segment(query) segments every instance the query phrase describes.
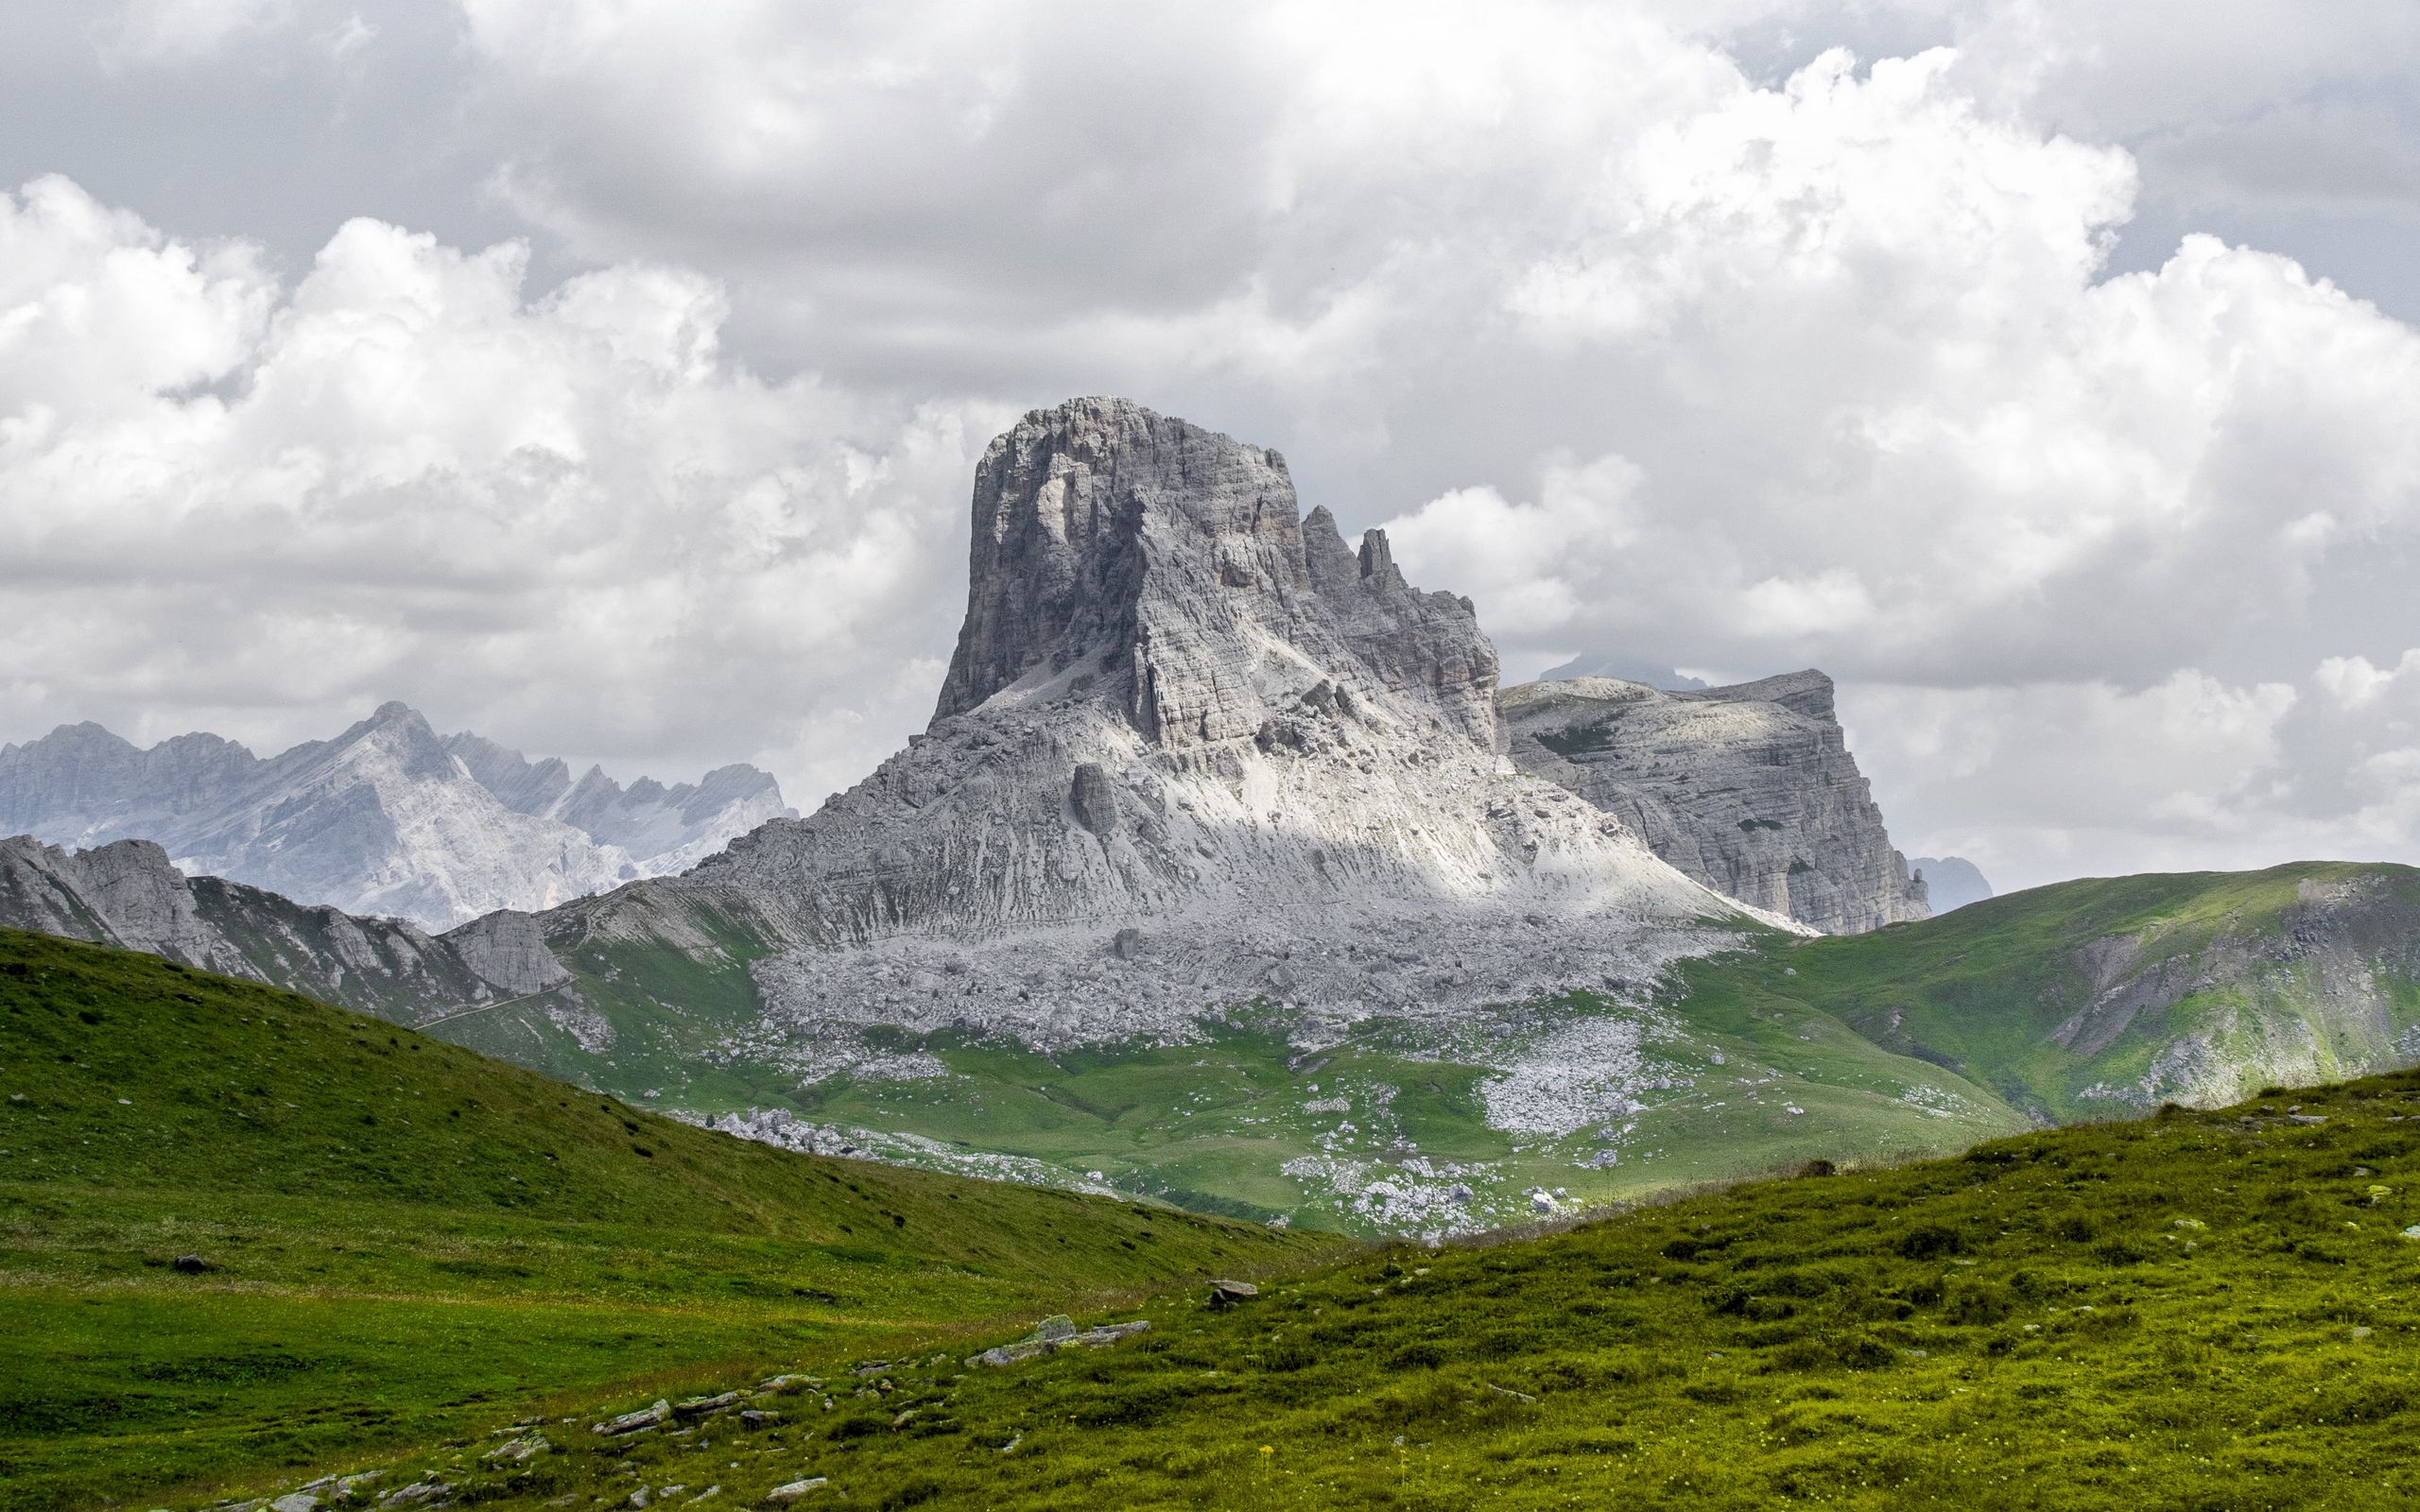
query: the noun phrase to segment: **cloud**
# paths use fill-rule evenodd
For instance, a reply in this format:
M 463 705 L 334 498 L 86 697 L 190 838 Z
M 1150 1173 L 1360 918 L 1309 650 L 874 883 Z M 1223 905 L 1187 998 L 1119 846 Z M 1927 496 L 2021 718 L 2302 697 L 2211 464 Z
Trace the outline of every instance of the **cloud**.
M 93 716 L 147 738 L 206 726 L 271 745 L 316 735 L 389 696 L 506 740 L 688 770 L 754 753 L 815 794 L 858 776 L 938 679 L 928 662 L 955 625 L 965 477 L 1000 416 L 980 406 L 877 404 L 802 378 L 770 385 L 721 356 L 722 293 L 699 275 L 638 264 L 597 269 L 531 300 L 518 244 L 465 252 L 372 220 L 347 223 L 290 287 L 240 247 L 191 249 L 53 179 L 27 186 L 0 217 L 0 574 L 12 611 L 0 630 L 0 704 L 13 729 Z
M 0 337 L 8 489 L 42 505 L 9 525 L 39 573 L 127 595 L 114 615 L 67 616 L 1 711 L 16 721 L 166 699 L 302 733 L 353 696 L 446 696 L 499 735 L 596 751 L 775 752 L 802 789 L 841 781 L 919 721 L 957 610 L 966 472 L 988 430 L 1025 405 L 1113 390 L 1285 450 L 1306 500 L 1391 529 L 1415 580 L 1472 594 L 1516 673 L 1589 652 L 1741 677 L 1819 663 L 1841 678 L 1889 812 L 1933 854 L 1970 843 L 2028 877 L 2187 858 L 2240 865 L 2335 843 L 2420 851 L 2397 787 L 2411 742 L 2374 721 L 2403 705 L 2404 575 L 2420 524 L 2420 336 L 2242 229 L 2297 209 L 2402 215 L 2420 25 L 2408 4 L 2353 0 L 2322 26 L 2276 0 L 2106 7 L 2072 0 L 1500 5 L 1245 4 L 1205 10 L 942 0 L 908 9 L 460 0 L 460 38 L 417 36 L 438 95 L 449 143 L 530 237 L 476 251 L 356 222 L 284 281 L 256 249 L 183 244 L 90 203 L 46 209 L 0 283 L 26 320 Z M 2174 790 L 2083 765 L 2178 761 Z M 258 27 L 221 29 L 220 56 L 279 44 Z M 2069 733 L 2074 756 L 2034 747 L 2029 727 Z
M 296 19 L 298 0 L 129 0 L 96 27 L 96 36 L 104 60 L 117 65 L 156 66 L 186 63 L 212 56 L 242 37 L 276 30 Z

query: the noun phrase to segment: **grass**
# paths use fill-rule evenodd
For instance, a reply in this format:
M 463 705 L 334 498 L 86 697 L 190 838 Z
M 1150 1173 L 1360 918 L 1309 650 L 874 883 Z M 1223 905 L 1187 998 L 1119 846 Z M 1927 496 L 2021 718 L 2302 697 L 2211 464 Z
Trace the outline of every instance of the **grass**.
M 583 996 L 616 1027 L 610 1048 L 585 1052 L 530 1003 L 443 1025 L 443 1036 L 622 1097 L 705 1112 L 776 1107 L 839 1127 L 937 1141 L 891 1140 L 884 1154 L 970 1173 L 997 1154 L 1195 1209 L 1376 1236 L 1526 1219 L 1540 1189 L 1582 1203 L 1634 1199 L 1694 1182 L 1758 1176 L 1811 1158 L 1903 1160 L 2041 1124 L 2120 1115 L 2163 1100 L 2222 1101 L 2270 1081 L 2317 1081 L 2402 1063 L 2420 1034 L 2420 874 L 2408 868 L 2311 864 L 2242 874 L 2204 873 L 2071 882 L 1992 900 L 1920 923 L 1816 940 L 1751 929 L 1738 951 L 1680 965 L 1658 988 L 1645 1049 L 1669 1086 L 1642 1092 L 1640 1116 L 1551 1136 L 1491 1126 L 1486 1092 L 1503 1058 L 1534 1038 L 1592 1018 L 1639 1018 L 1638 1010 L 1584 993 L 1478 1014 L 1491 1038 L 1423 1036 L 1399 1020 L 1373 1019 L 1306 1060 L 1271 1015 L 1240 1010 L 1204 1020 L 1205 1043 L 1110 1045 L 1056 1057 L 946 1034 L 899 1043 L 933 1053 L 951 1074 L 932 1082 L 828 1080 L 802 1088 L 797 1071 L 715 1050 L 760 1014 L 746 965 L 764 942 L 711 917 L 695 919 L 724 951 L 710 961 L 625 942 L 568 946 Z M 1387 1197 L 1389 1188 L 1472 1189 L 1461 1215 Z
M 2272 1081 L 2329 1079 L 2411 1059 L 2395 1047 L 2420 1022 L 2420 965 L 2409 943 L 2420 930 L 2420 870 L 2393 865 L 2300 864 L 2254 872 L 2160 874 L 2066 883 L 1988 900 L 1921 923 L 1802 942 L 1770 938 L 1754 951 L 1684 965 L 1673 995 L 1691 1017 L 1744 1012 L 1825 1014 L 1882 1047 L 1939 1064 L 2042 1122 L 2100 1117 L 2162 1099 L 2139 1085 L 2155 1059 L 2176 1041 L 2203 1038 L 2227 1065 L 2221 1102 Z M 2359 892 L 2367 900 L 2314 932 L 2306 917 L 2308 893 Z M 2090 1022 L 2063 1042 L 2058 1031 L 2099 999 L 2114 1005 L 2103 1022 L 2116 1037 L 2100 1045 Z M 2354 971 L 2336 970 L 2324 952 L 2332 946 Z
M 967 1348 L 922 1340 L 908 1358 L 868 1363 L 843 1349 L 801 1353 L 819 1388 L 756 1402 L 781 1416 L 752 1429 L 728 1417 L 633 1440 L 602 1441 L 576 1422 L 547 1429 L 552 1447 L 514 1470 L 484 1466 L 475 1448 L 434 1452 L 393 1467 L 395 1482 L 433 1473 L 484 1505 L 621 1504 L 637 1489 L 675 1505 L 714 1486 L 723 1504 L 755 1505 L 769 1487 L 821 1475 L 824 1503 L 876 1508 L 1738 1508 L 2312 1509 L 2400 1506 L 2420 1491 L 2420 1243 L 2403 1232 L 2420 1219 L 2420 1074 L 2406 1073 L 2205 1114 L 2183 1111 L 1989 1141 L 1959 1159 L 1734 1186 L 1530 1239 L 1473 1246 L 1374 1250 L 1269 1286 L 1257 1300 L 1219 1313 L 1192 1290 L 1104 1314 L 1150 1320 L 1141 1337 L 999 1369 L 959 1363 Z
M 495 1418 L 789 1356 L 1006 1315 L 1026 1316 L 1193 1275 L 1264 1270 L 1318 1251 L 1323 1241 L 1151 1207 L 791 1154 L 709 1133 L 367 1017 L 131 953 L 0 930 L 0 1324 L 16 1342 L 0 1381 L 0 1509 L 146 1503 L 181 1487 L 237 1484 L 453 1435 Z M 171 1263 L 188 1254 L 209 1268 L 187 1275 Z

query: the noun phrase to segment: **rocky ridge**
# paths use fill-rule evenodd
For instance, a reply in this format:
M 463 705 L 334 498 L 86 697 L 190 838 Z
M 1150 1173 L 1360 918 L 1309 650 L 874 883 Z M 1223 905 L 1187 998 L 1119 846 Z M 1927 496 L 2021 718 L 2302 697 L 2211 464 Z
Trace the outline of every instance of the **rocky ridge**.
M 143 750 L 94 724 L 62 727 L 38 741 L 0 748 L 0 833 L 24 832 L 48 844 L 90 848 L 126 837 L 158 841 L 187 873 L 221 876 L 354 914 L 405 916 L 426 929 L 444 929 L 500 908 L 541 909 L 633 879 L 683 869 L 763 820 L 787 814 L 772 778 L 749 766 L 729 766 L 671 789 L 645 778 L 626 790 L 596 769 L 575 782 L 559 759 L 535 763 L 472 733 L 441 737 L 407 705 L 389 703 L 333 740 L 309 743 L 266 760 L 216 735 L 191 733 Z
M 529 915 L 500 911 L 444 936 L 434 936 L 406 920 L 355 917 L 327 906 L 299 904 L 272 892 L 215 877 L 186 877 L 152 841 L 127 840 L 73 852 L 20 835 L 0 841 L 0 924 L 147 952 L 195 968 L 265 983 L 416 1026 L 469 1009 L 492 1006 L 568 980 L 544 949 Z M 544 1011 L 584 1041 L 601 1043 L 610 1031 L 564 995 L 550 994 Z
M 1530 683 L 1505 691 L 1500 702 L 1512 759 L 1522 771 L 1567 788 L 1618 819 L 1662 859 L 1716 890 L 1831 933 L 1855 933 L 1928 916 L 1927 890 L 1894 849 L 1837 720 L 1830 679 L 1811 670 L 1730 687 L 1675 692 L 1614 679 L 1582 677 Z

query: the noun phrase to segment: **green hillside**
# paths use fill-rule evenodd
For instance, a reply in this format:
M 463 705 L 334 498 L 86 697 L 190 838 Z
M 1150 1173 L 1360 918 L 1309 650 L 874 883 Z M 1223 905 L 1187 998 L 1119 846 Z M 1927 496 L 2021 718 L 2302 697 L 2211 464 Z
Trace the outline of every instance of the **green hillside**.
M 1306 1055 L 1273 1010 L 1205 1016 L 1206 1043 L 1105 1045 L 1051 1056 L 949 1034 L 897 1039 L 946 1067 L 947 1079 L 834 1078 L 803 1087 L 794 1069 L 751 1057 L 757 1005 L 742 962 L 762 946 L 739 926 L 700 919 L 728 955 L 702 965 L 669 948 L 604 942 L 569 950 L 583 999 L 615 1025 L 612 1048 L 589 1053 L 527 1003 L 442 1026 L 442 1034 L 574 1080 L 705 1112 L 781 1108 L 899 1160 L 977 1171 L 987 1155 L 1009 1155 L 1071 1182 L 1090 1176 L 1194 1209 L 1374 1235 L 1465 1231 L 1536 1216 L 1538 1193 L 1562 1193 L 1556 1211 L 1779 1170 L 1812 1157 L 1864 1160 L 1918 1158 L 2045 1123 L 2121 1116 L 2167 1102 L 2221 1105 L 2266 1084 L 2309 1084 L 2420 1061 L 2420 871 L 2394 866 L 2307 864 L 2251 873 L 2205 873 L 2066 882 L 1857 936 L 1815 938 L 1750 930 L 1737 951 L 1676 967 L 1644 1005 L 1583 993 L 1489 1011 L 1459 1034 L 1408 1019 L 1374 1018 Z M 1635 1024 L 1642 1068 L 1624 1113 L 1557 1127 L 1520 1126 L 1494 1106 L 1516 1062 L 1557 1063 L 1594 1028 Z
M 357 1014 L 130 953 L 0 931 L 0 1325 L 15 1342 L 0 1383 L 0 1509 L 151 1499 L 178 1483 L 255 1475 L 427 1439 L 634 1382 L 652 1384 L 984 1317 L 1030 1316 L 1094 1297 L 1213 1272 L 1259 1271 L 1317 1250 L 1322 1241 L 1150 1207 L 858 1162 L 814 1160 L 702 1131 Z M 208 1267 L 188 1275 L 171 1263 L 189 1254 Z
M 1205 1016 L 1203 1044 L 1115 1043 L 1047 1055 L 998 1040 L 899 1032 L 893 1048 L 927 1052 L 948 1072 L 945 1080 L 833 1077 L 802 1088 L 796 1070 L 727 1047 L 761 1012 L 745 971 L 746 936 L 732 936 L 733 959 L 702 966 L 668 947 L 619 943 L 570 952 L 582 1001 L 614 1026 L 610 1049 L 584 1051 L 532 1002 L 443 1024 L 436 1033 L 567 1079 L 708 1114 L 764 1108 L 786 1109 L 897 1160 L 974 1173 L 1001 1154 L 1071 1182 L 1091 1177 L 1194 1210 L 1368 1235 L 1475 1230 L 1535 1217 L 1534 1193 L 1563 1191 L 1564 1206 L 1638 1196 L 1694 1182 L 1766 1174 L 1815 1156 L 1867 1160 L 1937 1154 L 2030 1125 L 2003 1098 L 1967 1077 L 1860 1035 L 1828 1011 L 1708 996 L 1642 1015 L 1633 1005 L 1587 992 L 1481 1013 L 1466 1028 L 1385 1016 L 1365 1020 L 1313 1054 L 1292 1044 L 1285 1014 L 1253 1006 Z M 1517 1065 L 1562 1066 L 1568 1035 L 1610 1024 L 1637 1025 L 1643 1061 L 1638 1115 L 1554 1129 L 1509 1127 L 1490 1116 L 1489 1096 Z M 1760 930 L 1744 937 L 1770 952 L 1795 938 Z
M 1927 1059 L 1984 1087 L 2040 1121 L 2107 1117 L 2172 1101 L 2205 1105 L 2230 1102 L 2266 1084 L 2309 1084 L 2420 1061 L 2420 869 L 2388 865 L 2299 864 L 2256 872 L 2150 875 L 2064 883 L 1992 899 L 1934 919 L 1854 936 L 1787 942 L 1683 968 L 1684 1013 L 1819 1012 L 1890 1050 Z
M 1815 1506 L 1902 1512 L 1934 1508 L 2212 1512 L 2402 1506 L 2420 1488 L 2420 1074 L 2405 1073 L 2227 1109 L 2087 1125 L 1986 1143 L 1960 1159 L 1736 1187 L 1531 1240 L 1454 1248 L 1392 1247 L 1274 1283 L 1232 1310 L 1213 1310 L 1201 1288 L 1078 1318 L 1148 1320 L 1140 1335 L 999 1367 L 963 1361 L 971 1347 L 870 1363 L 844 1349 L 801 1354 L 808 1390 L 753 1392 L 730 1404 L 778 1414 L 750 1424 L 732 1411 L 677 1431 L 607 1440 L 581 1420 L 552 1425 L 526 1462 L 500 1466 L 470 1445 L 388 1465 L 382 1486 L 424 1481 L 493 1507 L 764 1503 L 769 1490 L 806 1484 L 804 1505 L 998 1509 L 1619 1508 L 1700 1512 Z

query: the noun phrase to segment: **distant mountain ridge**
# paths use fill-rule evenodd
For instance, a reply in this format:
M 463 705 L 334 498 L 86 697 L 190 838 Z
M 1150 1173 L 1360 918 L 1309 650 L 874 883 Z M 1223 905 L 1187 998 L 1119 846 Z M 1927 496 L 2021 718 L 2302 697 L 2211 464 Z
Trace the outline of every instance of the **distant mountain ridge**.
M 533 761 L 472 732 L 441 736 L 409 706 L 390 701 L 332 740 L 307 743 L 267 759 L 214 733 L 185 734 L 143 750 L 95 723 L 63 726 L 35 742 L 0 747 L 0 834 L 24 833 L 50 846 L 95 848 L 126 838 L 158 842 L 186 873 L 214 875 L 356 915 L 401 917 L 435 932 L 500 909 L 541 910 L 639 878 L 678 873 L 767 819 L 791 816 L 772 777 L 750 765 L 729 765 L 671 788 L 644 777 L 626 789 L 595 767 L 576 781 L 561 759 Z
M 1910 858 L 1909 866 L 1925 880 L 1928 888 L 1928 899 L 1934 915 L 1942 914 L 1997 896 L 1979 868 L 1961 856 Z

